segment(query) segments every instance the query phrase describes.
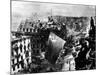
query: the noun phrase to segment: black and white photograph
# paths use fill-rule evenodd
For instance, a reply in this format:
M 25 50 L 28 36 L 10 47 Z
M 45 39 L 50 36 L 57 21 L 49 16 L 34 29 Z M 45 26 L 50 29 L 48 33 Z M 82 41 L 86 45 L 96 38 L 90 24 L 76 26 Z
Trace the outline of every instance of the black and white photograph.
M 89 5 L 77 4 L 61 3 L 45 2 L 33 1 L 15 0 L 11 0 L 11 6 L 10 15 L 11 19 L 10 32 L 10 42 L 11 46 L 10 51 L 10 73 L 11 75 L 28 74 L 41 73 L 60 72 L 75 71 L 92 70 L 96 70 L 96 5 Z

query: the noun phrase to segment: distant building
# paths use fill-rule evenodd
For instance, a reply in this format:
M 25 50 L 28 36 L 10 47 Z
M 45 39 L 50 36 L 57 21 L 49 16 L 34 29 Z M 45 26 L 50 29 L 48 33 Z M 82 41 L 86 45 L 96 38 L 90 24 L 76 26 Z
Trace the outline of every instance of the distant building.
M 34 30 L 36 25 L 35 25 L 34 21 L 32 22 L 31 20 L 27 19 L 23 22 L 21 22 L 17 30 L 19 32 L 21 32 L 32 33 L 36 31 Z

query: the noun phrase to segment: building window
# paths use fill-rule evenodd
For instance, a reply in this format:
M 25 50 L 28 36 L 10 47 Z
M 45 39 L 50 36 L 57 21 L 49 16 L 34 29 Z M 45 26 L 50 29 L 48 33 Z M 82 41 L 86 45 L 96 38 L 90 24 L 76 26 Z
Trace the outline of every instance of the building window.
M 32 29 L 30 29 L 30 32 L 32 32 Z
M 32 26 L 33 28 L 33 24 L 32 22 Z
M 28 29 L 27 27 L 27 31 L 28 33 Z

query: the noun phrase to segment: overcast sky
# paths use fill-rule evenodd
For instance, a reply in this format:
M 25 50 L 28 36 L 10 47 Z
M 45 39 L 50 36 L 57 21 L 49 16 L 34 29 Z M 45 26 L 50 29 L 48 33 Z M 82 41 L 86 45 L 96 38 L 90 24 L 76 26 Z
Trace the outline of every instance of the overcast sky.
M 37 13 L 39 17 L 48 17 L 46 16 L 51 15 L 51 11 L 52 11 L 52 15 L 56 16 L 54 15 L 65 16 L 77 16 L 75 17 L 80 16 L 95 16 L 95 6 L 92 6 L 88 5 L 90 6 L 86 5 L 87 6 L 83 5 L 79 5 L 65 4 L 61 4 L 47 3 L 32 2 L 24 1 L 12 1 L 11 6 L 12 11 L 11 9 L 12 15 L 12 26 L 11 30 L 15 31 L 17 28 L 19 24 L 22 19 L 25 19 L 35 13 Z

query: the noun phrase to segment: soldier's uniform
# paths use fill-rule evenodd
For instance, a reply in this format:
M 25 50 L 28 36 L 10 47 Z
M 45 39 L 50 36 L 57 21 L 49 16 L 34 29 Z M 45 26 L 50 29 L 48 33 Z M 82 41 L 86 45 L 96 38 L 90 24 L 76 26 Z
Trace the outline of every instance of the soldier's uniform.
M 68 71 L 71 70 L 69 71 L 75 70 L 75 61 L 73 56 L 71 55 L 66 55 L 64 58 L 64 63 L 62 69 L 62 71 Z

